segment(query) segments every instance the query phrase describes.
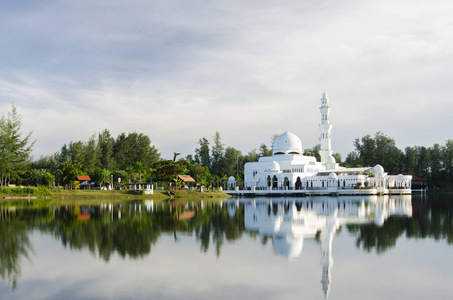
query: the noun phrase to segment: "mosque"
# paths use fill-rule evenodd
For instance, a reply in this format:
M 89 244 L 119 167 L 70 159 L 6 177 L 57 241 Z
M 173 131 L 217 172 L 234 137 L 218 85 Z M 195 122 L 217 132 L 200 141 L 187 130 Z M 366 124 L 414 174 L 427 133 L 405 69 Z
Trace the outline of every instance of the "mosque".
M 301 140 L 295 135 L 289 132 L 285 132 L 276 138 L 273 145 L 273 152 L 272 156 L 260 158 L 258 162 L 249 162 L 244 165 L 244 188 L 237 187 L 234 177 L 230 177 L 227 188 L 225 192 L 232 195 L 252 195 L 291 194 L 322 195 L 326 194 L 347 195 L 405 194 L 411 194 L 411 175 L 388 175 L 380 164 L 373 167 L 350 168 L 340 167 L 332 155 L 331 140 L 330 105 L 326 93 L 322 94 L 320 110 L 321 115 L 320 132 L 320 162 L 313 156 L 304 155 Z

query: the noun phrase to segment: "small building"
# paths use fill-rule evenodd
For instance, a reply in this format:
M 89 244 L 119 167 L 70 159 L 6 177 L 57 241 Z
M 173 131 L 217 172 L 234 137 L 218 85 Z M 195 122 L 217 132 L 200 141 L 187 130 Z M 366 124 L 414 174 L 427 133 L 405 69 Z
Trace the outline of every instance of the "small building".
M 192 187 L 196 184 L 196 180 L 191 177 L 192 176 L 186 175 L 178 175 L 178 179 L 184 182 L 185 185 L 188 186 Z
M 78 176 L 76 177 L 77 181 L 79 181 L 82 188 L 85 189 L 90 189 L 90 184 L 91 178 L 88 176 L 84 175 L 82 176 Z

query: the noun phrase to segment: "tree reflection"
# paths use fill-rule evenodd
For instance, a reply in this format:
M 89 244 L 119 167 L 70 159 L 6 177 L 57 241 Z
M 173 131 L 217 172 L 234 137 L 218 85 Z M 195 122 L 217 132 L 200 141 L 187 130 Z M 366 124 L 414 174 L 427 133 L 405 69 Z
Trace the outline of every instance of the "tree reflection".
M 431 238 L 437 240 L 445 239 L 449 245 L 453 243 L 453 194 L 432 194 L 429 200 L 417 196 L 413 196 L 412 203 L 413 210 L 412 217 L 391 217 L 380 227 L 371 224 L 359 225 L 347 225 L 348 231 L 357 235 L 356 246 L 363 249 L 368 252 L 375 250 L 377 254 L 382 254 L 396 245 L 398 238 L 404 235 L 407 238 L 413 238 L 418 239 Z
M 17 285 L 17 280 L 20 278 L 21 270 L 20 264 L 23 258 L 29 259 L 29 252 L 33 252 L 33 249 L 28 236 L 28 227 L 25 221 L 15 218 L 15 214 L 11 215 L 13 213 L 2 205 L 1 209 L 0 232 L 0 275 L 2 279 L 11 282 L 14 290 Z

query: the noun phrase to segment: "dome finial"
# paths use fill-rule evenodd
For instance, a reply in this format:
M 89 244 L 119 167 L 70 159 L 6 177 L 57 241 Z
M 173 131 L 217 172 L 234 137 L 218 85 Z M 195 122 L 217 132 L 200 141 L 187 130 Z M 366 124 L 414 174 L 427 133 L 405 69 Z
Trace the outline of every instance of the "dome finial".
M 323 92 L 323 99 L 327 98 L 327 96 L 326 92 Z

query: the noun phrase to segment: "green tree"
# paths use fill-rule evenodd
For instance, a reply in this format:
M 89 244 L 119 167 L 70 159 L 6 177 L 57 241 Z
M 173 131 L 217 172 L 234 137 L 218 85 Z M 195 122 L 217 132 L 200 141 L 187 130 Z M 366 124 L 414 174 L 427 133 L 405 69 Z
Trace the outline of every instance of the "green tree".
M 83 162 L 84 169 L 83 171 L 89 174 L 93 174 L 101 165 L 100 157 L 101 155 L 101 150 L 98 144 L 95 139 L 95 136 L 92 136 L 89 140 L 83 147 L 82 151 L 83 151 Z
M 114 159 L 115 159 L 117 168 L 121 170 L 125 170 L 129 167 L 133 166 L 138 162 L 142 162 L 145 167 L 147 168 L 151 167 L 153 163 L 158 162 L 160 155 L 155 147 L 151 145 L 149 137 L 141 133 L 132 132 L 127 135 L 125 133 L 121 133 L 116 140 L 114 146 Z
M 242 171 L 243 162 L 242 164 L 243 158 L 240 151 L 232 147 L 227 147 L 225 152 L 225 156 L 222 162 L 222 174 L 226 174 L 228 176 L 233 176 L 237 174 L 239 170 L 239 162 L 241 162 L 241 169 Z
M 108 129 L 106 129 L 98 135 L 98 143 L 100 150 L 100 166 L 101 168 L 106 169 L 113 170 L 115 166 L 115 161 L 113 157 L 114 151 L 114 144 L 115 140 L 114 139 L 111 135 Z
M 212 155 L 211 164 L 211 174 L 213 174 L 219 176 L 221 173 L 222 166 L 222 162 L 224 155 L 224 146 L 221 142 L 220 133 L 215 131 L 215 135 L 213 137 L 214 141 L 214 145 L 212 147 L 211 151 Z
M 29 165 L 30 154 L 33 148 L 34 142 L 30 142 L 31 133 L 22 138 L 21 130 L 22 122 L 21 116 L 18 114 L 17 109 L 13 104 L 11 111 L 0 117 L 0 187 L 7 186 L 11 180 L 19 180 L 22 175 L 26 172 Z
M 211 164 L 211 160 L 208 140 L 205 138 L 201 138 L 203 139 L 200 139 L 198 143 L 199 143 L 200 147 L 195 149 L 195 162 L 196 162 L 209 169 Z
M 78 187 L 77 176 L 83 175 L 82 168 L 83 167 L 81 163 L 77 163 L 75 164 L 70 160 L 67 161 L 63 163 L 62 162 L 60 173 L 62 181 L 62 183 L 70 187 L 70 188 L 74 188 Z

